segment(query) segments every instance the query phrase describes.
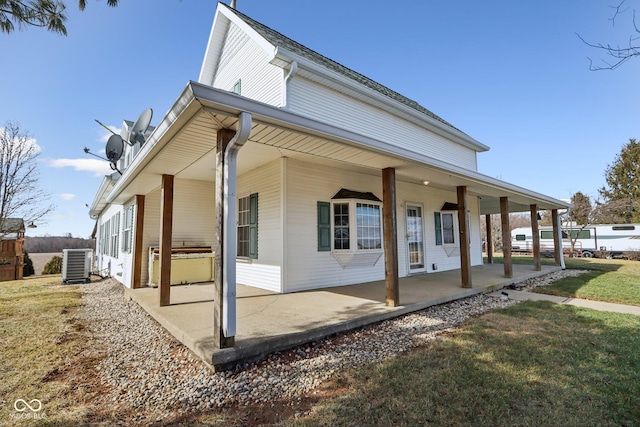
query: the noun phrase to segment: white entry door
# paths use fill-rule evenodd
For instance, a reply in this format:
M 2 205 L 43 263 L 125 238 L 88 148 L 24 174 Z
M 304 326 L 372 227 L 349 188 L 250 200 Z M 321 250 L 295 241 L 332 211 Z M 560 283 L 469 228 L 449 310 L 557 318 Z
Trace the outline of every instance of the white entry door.
M 423 270 L 425 266 L 424 251 L 424 240 L 422 210 L 422 206 L 407 204 L 406 213 L 407 235 L 407 241 L 409 268 L 409 272 L 415 272 L 419 270 Z

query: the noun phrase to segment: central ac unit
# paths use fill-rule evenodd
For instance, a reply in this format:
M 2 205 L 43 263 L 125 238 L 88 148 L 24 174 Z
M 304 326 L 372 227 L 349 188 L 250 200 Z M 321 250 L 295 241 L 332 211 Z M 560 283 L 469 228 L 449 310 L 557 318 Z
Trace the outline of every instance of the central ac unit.
M 62 283 L 78 283 L 83 282 L 88 284 L 91 280 L 91 268 L 93 249 L 63 249 L 62 276 Z

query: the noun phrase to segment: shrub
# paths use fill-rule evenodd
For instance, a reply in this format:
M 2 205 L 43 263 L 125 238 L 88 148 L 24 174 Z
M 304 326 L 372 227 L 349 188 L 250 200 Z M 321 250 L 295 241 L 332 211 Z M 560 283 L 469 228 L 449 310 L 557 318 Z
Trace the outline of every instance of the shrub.
M 24 254 L 23 275 L 23 277 L 27 277 L 35 274 L 33 263 L 28 254 L 25 250 Z
M 44 267 L 42 274 L 61 274 L 62 266 L 62 257 L 58 256 L 53 256 L 50 261 L 48 261 L 46 265 Z

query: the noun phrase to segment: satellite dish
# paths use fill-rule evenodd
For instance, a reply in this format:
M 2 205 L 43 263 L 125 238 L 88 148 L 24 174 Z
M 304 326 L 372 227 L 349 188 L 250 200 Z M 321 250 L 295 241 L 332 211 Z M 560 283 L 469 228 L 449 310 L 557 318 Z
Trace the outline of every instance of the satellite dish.
M 146 139 L 145 134 L 151 122 L 153 113 L 151 108 L 148 108 L 142 112 L 134 124 L 130 132 L 129 139 L 129 143 L 132 145 L 139 142 L 140 144 L 144 143 Z
M 115 163 L 119 160 L 123 153 L 124 149 L 124 139 L 119 135 L 115 134 L 110 136 L 107 142 L 105 150 L 107 158 L 111 163 Z

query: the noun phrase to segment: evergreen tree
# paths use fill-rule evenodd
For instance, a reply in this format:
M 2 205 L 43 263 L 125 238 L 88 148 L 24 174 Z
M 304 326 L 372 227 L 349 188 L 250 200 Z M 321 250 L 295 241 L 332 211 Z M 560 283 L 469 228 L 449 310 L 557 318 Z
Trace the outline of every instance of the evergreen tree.
M 598 191 L 603 199 L 604 208 L 611 216 L 612 222 L 630 223 L 635 222 L 640 222 L 640 143 L 634 139 L 630 139 L 628 144 L 624 145 L 612 164 L 607 167 L 605 174 L 607 187 L 603 187 Z
M 35 274 L 35 270 L 34 267 L 33 262 L 30 258 L 28 252 L 25 251 L 24 254 L 23 276 L 23 277 L 27 277 Z

